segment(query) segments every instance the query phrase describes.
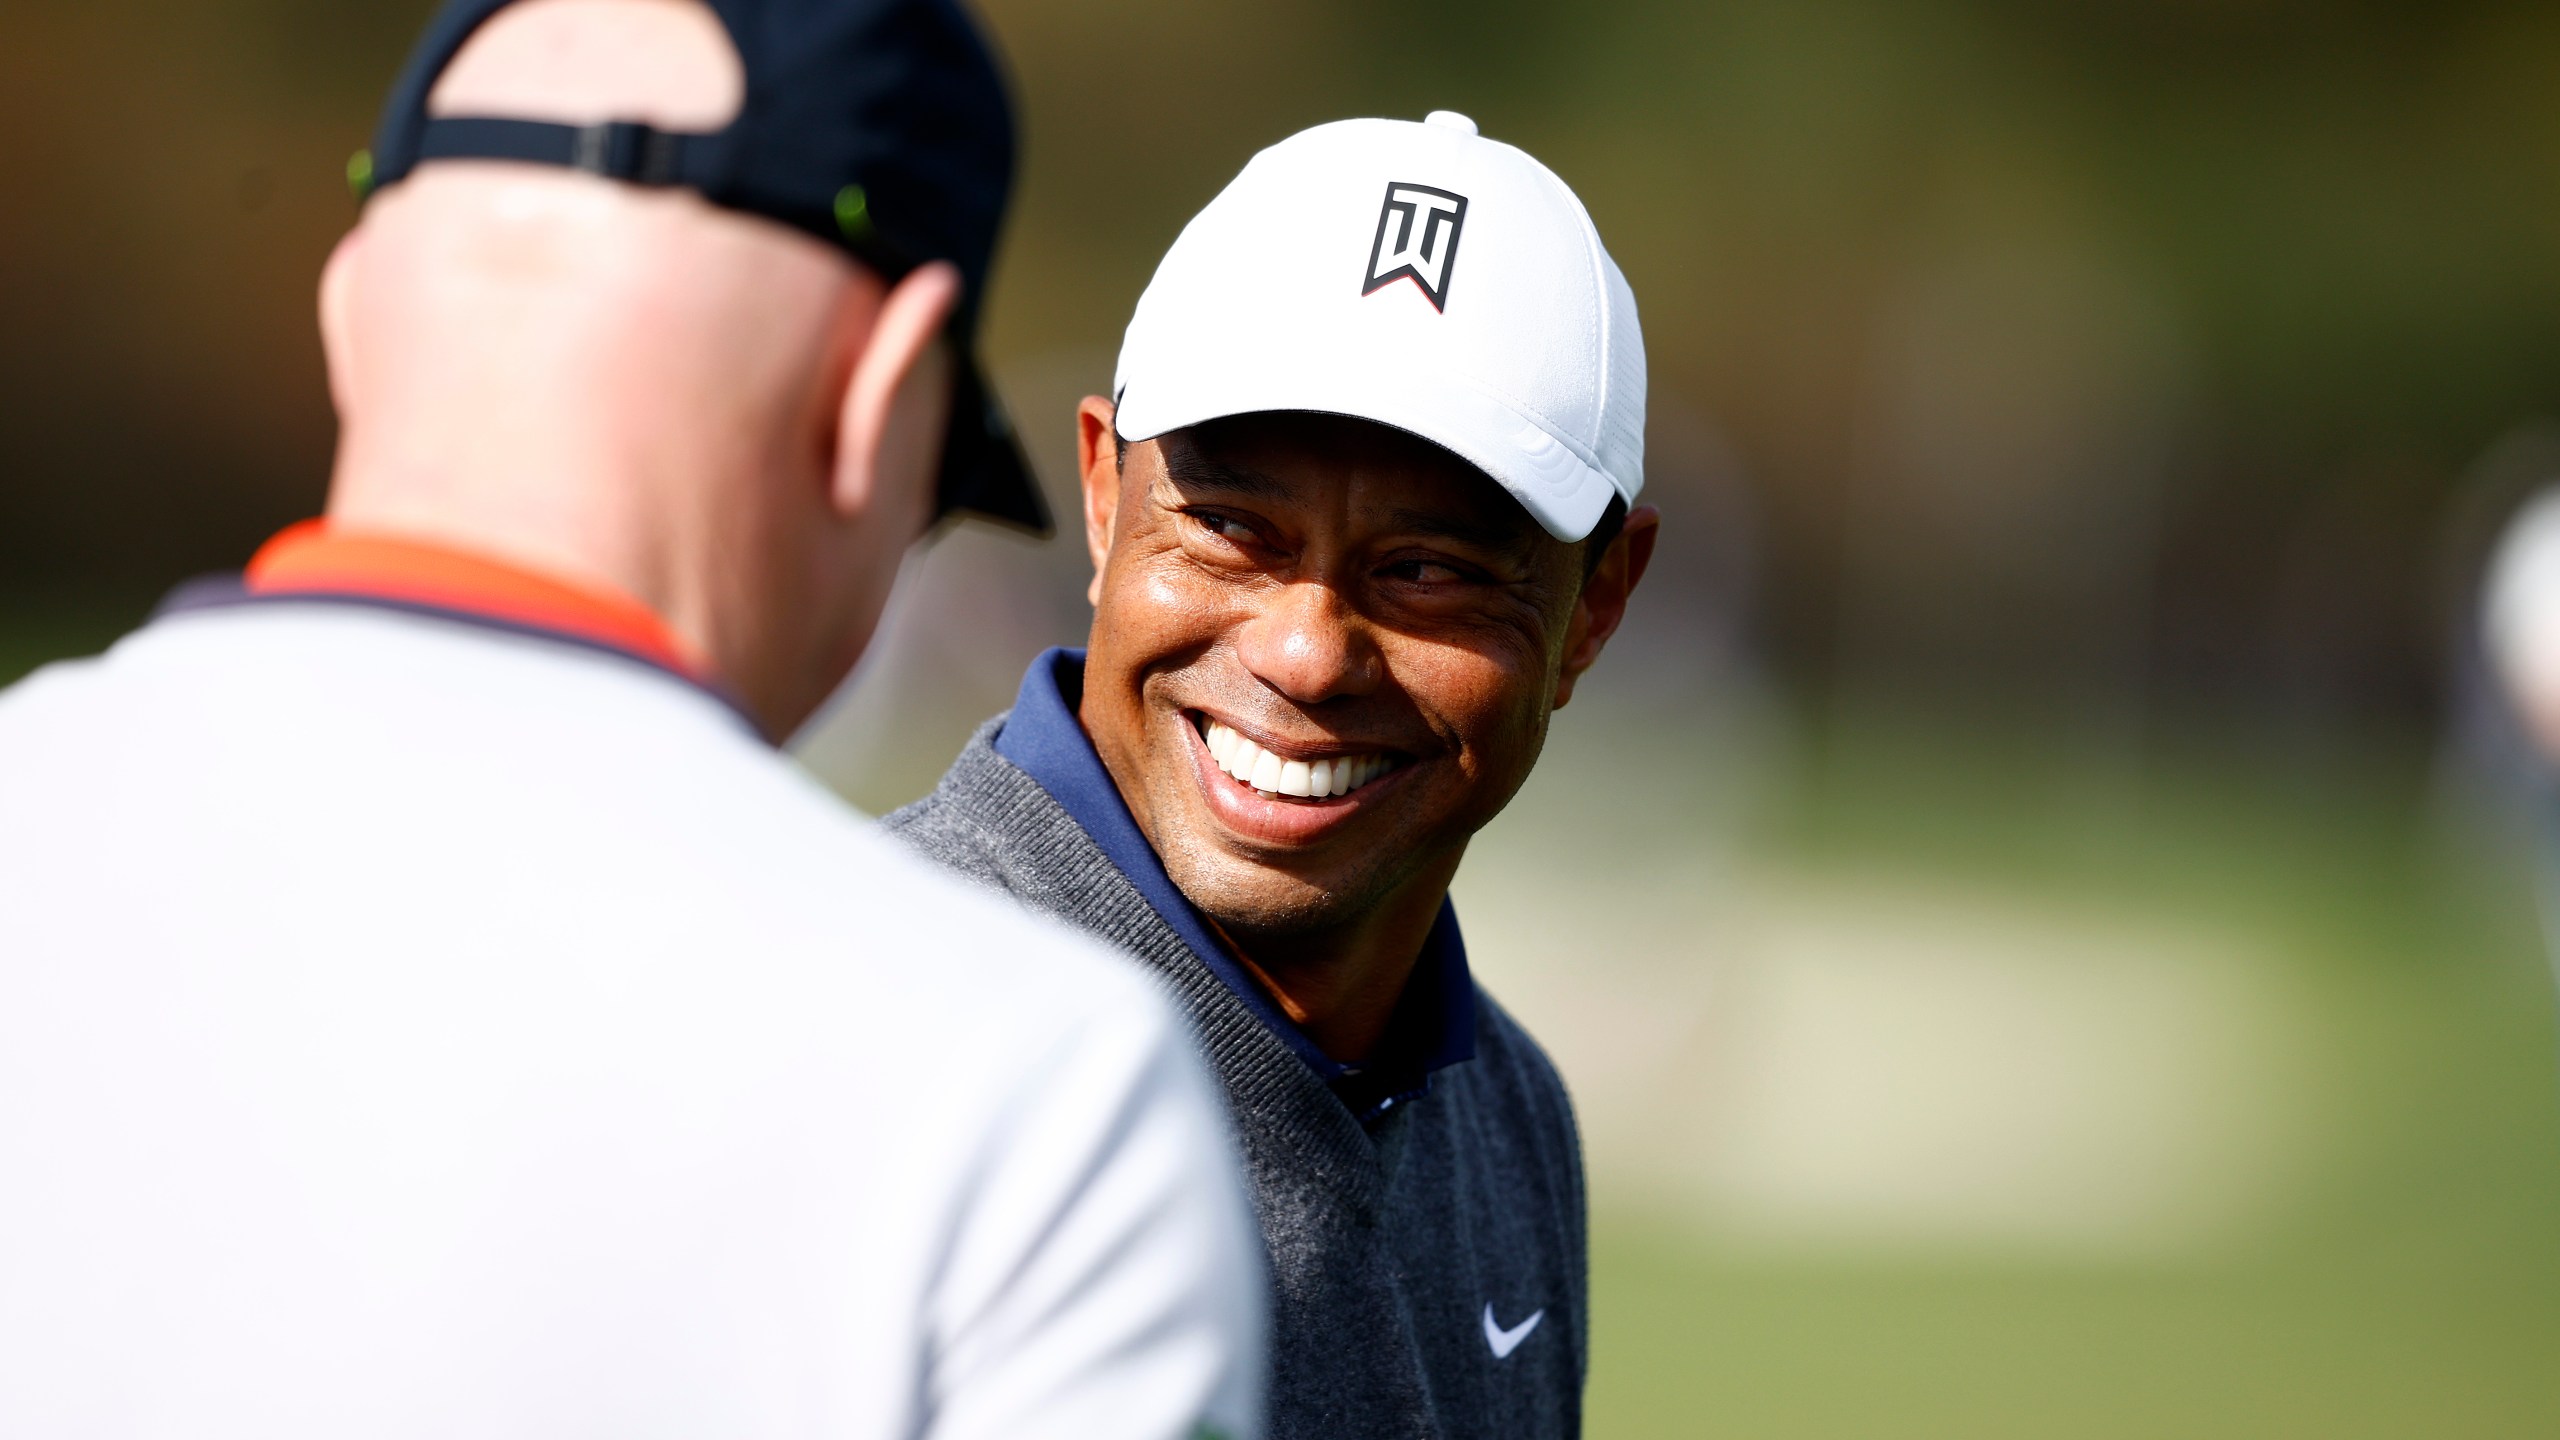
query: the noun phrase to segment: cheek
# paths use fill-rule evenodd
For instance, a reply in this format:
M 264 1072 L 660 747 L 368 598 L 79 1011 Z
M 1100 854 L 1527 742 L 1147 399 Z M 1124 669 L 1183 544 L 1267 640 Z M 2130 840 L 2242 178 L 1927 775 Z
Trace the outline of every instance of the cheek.
M 1402 687 L 1435 723 L 1457 741 L 1462 765 L 1473 775 L 1485 779 L 1533 761 L 1553 685 L 1540 647 L 1515 639 L 1510 644 L 1421 645 L 1390 659 Z
M 1158 565 L 1142 569 L 1135 585 L 1129 587 L 1133 604 L 1154 628 L 1178 628 L 1198 622 L 1210 608 L 1199 586 L 1170 566 Z
M 1115 643 L 1148 652 L 1182 649 L 1217 634 L 1225 623 L 1225 596 L 1220 588 L 1203 580 L 1178 554 L 1153 554 L 1120 559 L 1105 573 L 1096 625 L 1097 639 L 1107 633 Z

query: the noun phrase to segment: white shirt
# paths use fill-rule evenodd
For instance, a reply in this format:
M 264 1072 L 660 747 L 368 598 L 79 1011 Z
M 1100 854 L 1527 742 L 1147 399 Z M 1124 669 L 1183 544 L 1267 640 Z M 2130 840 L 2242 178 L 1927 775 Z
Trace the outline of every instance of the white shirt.
M 1258 1433 L 1263 1313 L 1261 1254 L 1216 1103 L 1167 1007 L 1121 961 L 910 860 L 697 689 L 633 660 L 456 621 L 326 601 L 263 602 L 158 620 L 96 660 L 51 667 L 0 696 L 0 1436 L 582 1440 L 586 1437 L 1246 1437 Z

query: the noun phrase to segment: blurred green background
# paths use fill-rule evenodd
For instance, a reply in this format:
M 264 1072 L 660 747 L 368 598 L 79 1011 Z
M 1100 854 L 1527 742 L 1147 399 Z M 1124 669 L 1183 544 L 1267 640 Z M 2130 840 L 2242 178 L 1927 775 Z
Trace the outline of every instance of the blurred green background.
M 2517 796 L 2467 638 L 2474 571 L 2500 518 L 2560 462 L 2560 11 L 2546 5 L 2318 0 L 1337 3 L 1004 0 L 986 5 L 1023 101 L 1025 165 L 989 320 L 999 379 L 1062 500 L 1072 401 L 1107 386 L 1119 325 L 1172 233 L 1259 146 L 1325 118 L 1457 108 L 1547 161 L 1581 193 L 1640 297 L 1654 376 L 1648 495 L 1667 511 L 1665 557 L 1531 787 L 1471 856 L 1459 896 L 1486 980 L 1554 1049 L 1585 1113 L 1596 1203 L 1595 1436 L 2524 1436 L 2560 1433 L 2560 1070 Z M 0 120 L 14 140 L 0 220 L 0 675 L 105 643 L 185 574 L 225 567 L 320 502 L 332 433 L 310 310 L 320 260 L 353 216 L 342 169 L 425 6 L 288 0 L 15 0 L 0 32 Z M 800 748 L 820 772 L 875 809 L 917 795 L 1039 647 L 1082 632 L 1079 551 L 961 532 L 923 556 L 859 682 Z

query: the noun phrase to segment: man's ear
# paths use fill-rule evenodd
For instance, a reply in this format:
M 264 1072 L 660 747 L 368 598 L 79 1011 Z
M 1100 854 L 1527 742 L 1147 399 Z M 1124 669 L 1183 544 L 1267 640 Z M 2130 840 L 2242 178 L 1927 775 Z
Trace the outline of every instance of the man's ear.
M 352 308 L 355 264 L 362 248 L 364 229 L 360 223 L 339 240 L 325 263 L 318 292 L 318 316 L 330 397 L 342 425 L 347 421 L 353 396 L 358 392 L 354 377 Z
M 951 356 L 937 342 L 962 295 L 961 273 L 948 262 L 934 261 L 917 268 L 887 291 L 851 368 L 839 406 L 835 457 L 830 483 L 832 505 L 840 516 L 850 518 L 911 497 L 882 494 L 883 481 L 918 488 L 920 513 L 930 514 L 931 498 L 922 492 L 937 472 L 951 404 Z
M 1622 623 L 1631 594 L 1649 566 L 1658 537 L 1660 516 L 1655 506 L 1638 506 L 1629 512 L 1622 527 L 1583 586 L 1569 623 L 1563 660 L 1553 706 L 1560 709 L 1569 703 L 1578 678 L 1596 662 L 1605 646 Z
M 1116 407 L 1109 398 L 1087 395 L 1078 406 L 1078 460 L 1085 532 L 1093 574 L 1088 586 L 1088 603 L 1099 607 L 1103 572 L 1107 561 L 1120 495 L 1124 463 L 1116 430 Z

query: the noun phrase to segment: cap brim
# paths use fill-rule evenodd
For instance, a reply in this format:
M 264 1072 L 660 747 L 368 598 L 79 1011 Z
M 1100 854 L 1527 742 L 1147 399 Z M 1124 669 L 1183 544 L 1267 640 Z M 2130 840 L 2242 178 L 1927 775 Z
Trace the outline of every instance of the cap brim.
M 1052 516 L 1010 420 L 971 352 L 962 347 L 956 352 L 951 416 L 936 493 L 937 517 L 962 514 L 988 519 L 1046 539 L 1054 531 Z

